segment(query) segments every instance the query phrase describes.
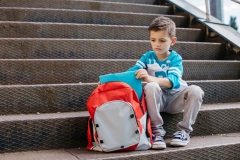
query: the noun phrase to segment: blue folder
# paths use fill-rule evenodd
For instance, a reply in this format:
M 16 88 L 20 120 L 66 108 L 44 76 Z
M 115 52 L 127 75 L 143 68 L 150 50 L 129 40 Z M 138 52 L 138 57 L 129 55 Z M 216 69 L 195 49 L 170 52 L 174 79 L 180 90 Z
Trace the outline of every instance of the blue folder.
M 124 82 L 131 86 L 134 89 L 138 96 L 139 100 L 143 99 L 142 98 L 142 86 L 141 81 L 140 79 L 136 79 L 135 71 L 127 71 L 129 72 L 124 72 L 112 74 L 108 74 L 99 76 L 100 81 L 100 85 L 101 84 L 108 82 L 114 82 L 118 81 L 120 82 Z

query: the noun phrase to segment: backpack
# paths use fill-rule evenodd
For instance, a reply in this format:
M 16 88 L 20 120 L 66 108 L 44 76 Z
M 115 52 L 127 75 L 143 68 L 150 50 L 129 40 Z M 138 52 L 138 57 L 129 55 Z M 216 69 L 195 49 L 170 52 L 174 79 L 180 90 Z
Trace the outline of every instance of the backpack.
M 90 150 L 107 152 L 118 151 L 142 150 L 146 150 L 152 147 L 152 133 L 150 124 L 150 120 L 147 114 L 146 102 L 143 93 L 141 103 L 139 100 L 138 96 L 134 90 L 131 86 L 123 82 L 108 82 L 98 86 L 92 93 L 88 99 L 87 104 L 87 108 L 90 115 L 88 122 L 87 138 L 88 142 L 87 149 Z

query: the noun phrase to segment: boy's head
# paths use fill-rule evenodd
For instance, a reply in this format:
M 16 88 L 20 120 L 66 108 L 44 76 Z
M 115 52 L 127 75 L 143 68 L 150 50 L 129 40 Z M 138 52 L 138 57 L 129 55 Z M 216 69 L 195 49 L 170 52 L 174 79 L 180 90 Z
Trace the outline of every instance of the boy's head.
M 175 36 L 176 32 L 176 27 L 174 22 L 170 19 L 166 17 L 160 16 L 152 21 L 152 23 L 150 24 L 148 29 L 150 34 L 150 39 L 152 48 L 155 52 L 158 59 L 162 60 L 169 56 L 170 54 L 169 50 L 171 46 L 172 46 L 176 43 L 177 39 Z
M 170 38 L 172 38 L 176 36 L 176 27 L 174 22 L 169 18 L 161 16 L 160 16 L 156 18 L 155 18 L 149 26 L 148 28 L 149 32 L 152 31 L 160 31 L 158 30 L 166 31 Z

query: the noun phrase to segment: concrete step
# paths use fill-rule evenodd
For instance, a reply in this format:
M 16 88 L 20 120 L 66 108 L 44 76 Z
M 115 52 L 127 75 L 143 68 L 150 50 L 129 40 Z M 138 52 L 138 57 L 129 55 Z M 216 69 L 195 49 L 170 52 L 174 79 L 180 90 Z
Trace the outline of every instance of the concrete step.
M 151 46 L 148 40 L 115 40 L 93 39 L 52 39 L 30 38 L 19 39 L 9 38 L 0 38 L 0 45 L 1 48 L 0 53 L 0 58 L 3 59 L 77 59 L 139 59 L 146 51 L 151 50 Z M 189 42 L 179 41 L 171 48 L 178 52 L 185 60 L 210 60 L 223 59 L 225 49 L 223 44 L 219 43 L 209 43 Z
M 120 3 L 129 3 L 144 4 L 149 4 L 154 5 L 159 4 L 158 0 L 86 0 L 89 1 L 96 1 L 101 2 L 99 1 L 106 2 L 114 2 L 117 3 L 115 2 Z
M 23 0 L 19 1 L 13 0 L 1 0 L 0 2 L 0 6 L 3 7 L 15 7 L 36 8 L 46 8 L 65 9 L 86 10 L 105 11 L 126 12 L 142 13 L 161 14 L 170 14 L 174 13 L 172 7 L 168 6 L 151 5 L 141 4 L 118 3 L 99 1 L 89 1 L 85 0 L 85 1 L 80 0 L 76 1 L 72 0 L 50 0 L 52 1 L 46 0 Z
M 3 85 L 22 84 L 26 85 L 31 84 L 49 84 L 72 83 L 93 83 L 99 81 L 99 75 L 107 74 L 112 73 L 124 72 L 135 64 L 137 60 L 119 59 L 85 59 L 57 60 L 51 59 L 47 60 L 25 59 L 12 60 L 6 59 L 0 59 L 0 84 Z M 183 79 L 186 80 L 227 80 L 240 79 L 240 61 L 229 61 L 189 60 L 184 60 L 183 63 L 184 70 Z
M 48 114 L 16 115 L 0 116 L 0 139 L 1 143 L 0 150 L 1 153 L 7 152 L 11 152 L 35 150 L 55 149 L 62 148 L 70 148 L 85 147 L 87 143 L 86 137 L 87 121 L 89 116 L 87 111 L 83 112 L 76 112 L 62 113 Z M 194 130 L 191 134 L 191 136 L 202 136 L 214 134 L 222 134 L 240 132 L 240 121 L 239 117 L 240 113 L 240 103 L 232 103 L 230 104 L 205 105 L 199 112 L 196 122 L 193 126 Z M 166 138 L 172 137 L 172 135 L 176 130 L 176 125 L 182 118 L 182 113 L 174 115 L 163 113 L 162 114 L 165 121 L 164 127 L 167 131 Z
M 134 40 L 149 40 L 149 34 L 147 30 L 148 26 L 134 26 L 112 25 L 94 25 L 90 24 L 56 23 L 31 22 L 13 22 L 9 21 L 9 22 L 2 21 L 0 24 L 0 38 L 59 38 L 82 39 L 111 39 Z M 204 41 L 204 35 L 203 30 L 199 29 L 187 28 L 177 28 L 176 31 L 178 41 Z
M 36 114 L 37 112 L 42 113 L 72 112 L 81 111 L 86 110 L 86 102 L 88 98 L 93 91 L 97 87 L 97 83 L 80 83 L 76 84 L 57 84 L 35 85 L 0 85 L 0 102 L 1 115 L 18 114 Z M 205 93 L 203 104 L 225 103 L 240 102 L 240 95 L 239 91 L 240 85 L 240 80 L 213 80 L 211 81 L 187 81 L 188 85 L 197 85 L 201 87 Z
M 159 14 L 134 13 L 118 12 L 103 11 L 83 10 L 60 9 L 50 9 L 28 8 L 8 7 L 0 7 L 0 21 L 13 21 L 36 22 L 52 22 L 71 23 L 92 24 L 127 25 L 148 26 L 152 20 L 156 18 Z M 175 22 L 177 27 L 183 27 L 187 26 L 187 20 L 184 16 L 168 15 L 163 15 L 170 18 Z
M 85 145 L 86 137 L 86 131 L 88 116 L 85 114 L 78 112 L 73 112 L 71 113 L 64 113 L 33 115 L 18 115 L 4 116 L 0 116 L 0 140 L 1 144 L 0 149 L 0 153 L 21 151 L 34 150 L 39 150 L 61 148 L 73 148 Z M 3 130 L 1 129 L 6 128 Z
M 98 152 L 88 151 L 84 148 L 65 149 L 53 150 L 48 150 L 34 151 L 11 153 L 1 154 L 0 157 L 1 160 L 24 160 L 28 159 L 35 160 L 73 160 L 96 159 L 122 159 L 129 159 L 133 160 L 144 159 L 144 160 L 151 159 L 173 159 L 184 160 L 189 159 L 187 160 L 204 159 L 218 159 L 225 160 L 234 159 L 238 159 L 240 155 L 240 133 L 231 133 L 227 134 L 223 134 L 204 136 L 199 136 L 191 137 L 191 142 L 185 147 L 170 147 L 169 144 L 171 139 L 166 139 L 167 147 L 165 150 L 160 150 L 134 151 L 128 152 L 104 153 Z

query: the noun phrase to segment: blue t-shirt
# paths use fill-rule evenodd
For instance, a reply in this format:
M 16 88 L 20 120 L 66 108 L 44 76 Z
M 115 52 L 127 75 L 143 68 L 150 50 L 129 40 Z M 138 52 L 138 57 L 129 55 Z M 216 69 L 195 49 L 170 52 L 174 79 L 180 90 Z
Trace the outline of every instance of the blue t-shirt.
M 146 69 L 149 75 L 152 76 L 157 77 L 168 78 L 172 84 L 172 88 L 171 89 L 167 89 L 168 91 L 173 93 L 184 89 L 188 86 L 186 82 L 182 80 L 183 70 L 182 62 L 182 58 L 178 53 L 173 50 L 170 50 L 170 54 L 165 60 L 161 61 L 157 58 L 155 52 L 153 51 L 146 52 L 136 63 L 132 68 L 128 69 L 128 71 L 136 71 L 139 69 Z

